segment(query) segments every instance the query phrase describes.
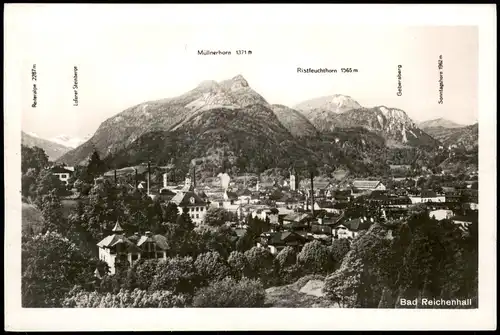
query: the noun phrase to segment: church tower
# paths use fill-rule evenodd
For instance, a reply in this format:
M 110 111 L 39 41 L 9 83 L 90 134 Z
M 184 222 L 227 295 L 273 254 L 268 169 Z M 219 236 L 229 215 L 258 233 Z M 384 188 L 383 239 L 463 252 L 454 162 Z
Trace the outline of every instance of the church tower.
M 297 177 L 294 169 L 292 168 L 290 172 L 290 189 L 293 191 L 297 190 L 297 185 L 298 185 L 297 181 Z

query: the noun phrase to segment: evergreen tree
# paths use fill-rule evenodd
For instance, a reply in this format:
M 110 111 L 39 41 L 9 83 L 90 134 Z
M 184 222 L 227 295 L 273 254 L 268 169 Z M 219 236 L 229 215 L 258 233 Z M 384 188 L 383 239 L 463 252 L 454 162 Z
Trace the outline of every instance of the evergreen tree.
M 55 189 L 42 197 L 41 206 L 42 215 L 44 224 L 44 230 L 47 231 L 58 232 L 64 234 L 68 231 L 67 222 L 63 216 L 63 211 L 61 201 Z

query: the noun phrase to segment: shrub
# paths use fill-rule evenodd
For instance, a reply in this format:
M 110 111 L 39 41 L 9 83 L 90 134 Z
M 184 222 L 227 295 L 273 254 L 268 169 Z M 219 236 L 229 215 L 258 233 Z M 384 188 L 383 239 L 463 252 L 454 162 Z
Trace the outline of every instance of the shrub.
M 275 260 L 278 265 L 280 269 L 284 269 L 293 265 L 296 263 L 297 255 L 297 254 L 293 247 L 287 246 L 281 250 L 276 257 Z
M 297 258 L 298 263 L 301 267 L 305 273 L 313 273 L 317 274 L 324 273 L 328 272 L 332 267 L 332 261 L 329 254 L 327 247 L 320 242 L 316 240 L 306 244 L 298 255 Z
M 67 295 L 63 302 L 63 307 L 70 308 L 159 308 L 186 307 L 189 302 L 189 298 L 183 294 L 176 295 L 170 291 L 156 291 L 150 292 L 143 290 L 136 289 L 132 291 L 124 290 L 120 290 L 117 294 L 108 293 L 88 292 L 75 288 Z
M 222 279 L 230 275 L 231 271 L 229 266 L 226 261 L 222 258 L 218 252 L 208 252 L 199 255 L 196 260 L 194 264 L 196 270 L 198 275 L 203 282 Z
M 249 264 L 248 261 L 243 253 L 238 251 L 233 251 L 229 256 L 228 260 L 228 264 L 230 265 L 232 272 L 233 277 L 236 279 L 240 279 L 243 277 L 249 277 L 251 272 L 249 268 Z
M 193 263 L 193 259 L 190 257 L 176 257 L 172 258 L 169 258 L 165 260 L 160 260 L 157 266 L 157 272 L 152 281 L 150 288 L 151 291 L 167 290 L 176 293 L 191 293 L 197 285 L 196 278 L 196 272 Z
M 240 307 L 244 308 L 257 307 L 264 307 L 265 292 L 263 287 L 259 280 L 255 280 L 244 278 L 239 281 L 237 281 L 229 277 L 225 278 L 225 279 L 213 282 L 207 287 L 201 288 L 196 294 L 193 300 L 193 307 L 222 307 L 231 308 Z

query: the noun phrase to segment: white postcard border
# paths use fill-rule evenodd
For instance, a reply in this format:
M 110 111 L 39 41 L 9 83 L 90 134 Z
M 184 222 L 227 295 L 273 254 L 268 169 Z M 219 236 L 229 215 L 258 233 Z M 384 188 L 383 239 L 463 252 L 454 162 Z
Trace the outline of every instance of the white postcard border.
M 397 329 L 420 330 L 475 330 L 496 329 L 496 121 L 496 14 L 494 5 L 183 5 L 60 5 L 13 4 L 5 6 L 4 47 L 4 98 L 5 226 L 4 269 L 5 275 L 5 329 L 13 331 L 78 330 L 310 330 L 388 330 Z M 19 69 L 18 64 L 22 58 L 22 41 L 16 40 L 15 30 L 35 23 L 39 18 L 39 10 L 49 12 L 56 9 L 65 14 L 61 21 L 69 22 L 76 17 L 87 18 L 91 11 L 97 18 L 117 22 L 151 23 L 157 21 L 176 23 L 211 24 L 215 22 L 230 24 L 262 24 L 267 23 L 319 24 L 334 23 L 338 25 L 352 24 L 381 25 L 479 25 L 479 183 L 481 208 L 479 234 L 479 308 L 475 310 L 441 310 L 299 309 L 22 309 L 20 302 L 20 237 L 21 233 L 20 169 L 20 120 Z

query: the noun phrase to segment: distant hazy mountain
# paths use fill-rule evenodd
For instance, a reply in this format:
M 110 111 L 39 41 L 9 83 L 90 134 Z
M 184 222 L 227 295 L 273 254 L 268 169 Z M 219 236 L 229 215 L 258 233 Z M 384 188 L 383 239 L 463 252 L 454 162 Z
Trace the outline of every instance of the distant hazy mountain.
M 320 97 L 305 101 L 294 106 L 294 109 L 301 111 L 306 117 L 315 119 L 319 118 L 326 117 L 331 113 L 336 113 L 340 114 L 350 110 L 361 108 L 362 106 L 357 102 L 349 96 L 337 94 L 336 95 Z
M 57 143 L 70 148 L 75 148 L 87 141 L 91 136 L 92 135 L 89 135 L 83 138 L 76 137 L 72 137 L 67 135 L 60 135 L 58 136 L 50 139 L 51 142 Z
M 442 118 L 436 118 L 438 119 L 429 120 L 421 122 L 418 124 L 421 129 L 425 130 L 427 128 L 443 127 L 444 128 L 460 128 L 466 126 L 464 125 L 458 124 L 452 121 Z
M 52 162 L 57 159 L 67 152 L 71 150 L 71 148 L 65 146 L 39 137 L 32 133 L 29 134 L 22 131 L 22 144 L 29 147 L 37 146 L 44 150 L 47 155 Z
M 457 128 L 446 128 L 441 126 L 437 127 L 430 127 L 426 128 L 426 132 L 438 140 L 445 146 L 449 146 L 454 145 L 459 146 L 463 146 L 467 148 L 472 148 L 478 145 L 478 123 L 468 126 Z

